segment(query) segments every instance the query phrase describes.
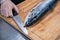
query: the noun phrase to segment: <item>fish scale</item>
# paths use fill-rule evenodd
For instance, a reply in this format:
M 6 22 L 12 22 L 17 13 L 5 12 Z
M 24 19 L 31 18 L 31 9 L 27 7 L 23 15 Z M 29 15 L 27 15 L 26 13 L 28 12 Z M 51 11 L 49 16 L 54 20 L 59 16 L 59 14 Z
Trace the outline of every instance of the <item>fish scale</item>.
M 40 3 L 34 8 L 33 9 L 31 12 L 29 12 L 25 20 L 24 25 L 26 27 L 30 26 L 31 25 L 36 21 L 37 21 L 37 19 L 41 18 L 42 15 L 46 13 L 45 12 L 52 8 L 54 4 L 56 1 L 57 0 L 44 0 L 44 1 Z

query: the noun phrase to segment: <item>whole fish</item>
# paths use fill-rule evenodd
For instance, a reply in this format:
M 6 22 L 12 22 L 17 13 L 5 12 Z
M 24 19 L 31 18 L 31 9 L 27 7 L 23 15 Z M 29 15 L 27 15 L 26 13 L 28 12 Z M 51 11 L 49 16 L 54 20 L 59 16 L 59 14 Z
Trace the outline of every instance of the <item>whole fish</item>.
M 44 0 L 44 1 L 40 3 L 30 12 L 28 14 L 25 20 L 24 25 L 26 27 L 30 26 L 31 25 L 36 22 L 40 17 L 41 19 L 41 17 L 47 10 L 51 9 L 56 1 L 57 0 Z

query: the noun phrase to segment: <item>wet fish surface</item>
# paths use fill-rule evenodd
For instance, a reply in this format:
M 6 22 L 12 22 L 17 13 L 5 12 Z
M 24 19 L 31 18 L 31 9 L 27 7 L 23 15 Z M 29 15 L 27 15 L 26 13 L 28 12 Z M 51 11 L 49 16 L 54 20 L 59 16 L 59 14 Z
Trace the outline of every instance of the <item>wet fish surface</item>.
M 42 14 L 45 14 L 45 12 L 52 8 L 56 1 L 57 0 L 44 0 L 44 1 L 40 3 L 30 12 L 28 14 L 25 20 L 24 25 L 26 27 L 27 27 L 33 24 L 40 18 L 44 15 Z

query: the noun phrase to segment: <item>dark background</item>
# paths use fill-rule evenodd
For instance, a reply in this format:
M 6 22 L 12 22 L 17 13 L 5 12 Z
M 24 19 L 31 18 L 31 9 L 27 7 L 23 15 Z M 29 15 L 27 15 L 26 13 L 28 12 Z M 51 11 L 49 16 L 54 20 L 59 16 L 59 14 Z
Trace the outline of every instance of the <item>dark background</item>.
M 18 4 L 24 1 L 25 0 L 11 0 L 13 3 L 17 5 Z

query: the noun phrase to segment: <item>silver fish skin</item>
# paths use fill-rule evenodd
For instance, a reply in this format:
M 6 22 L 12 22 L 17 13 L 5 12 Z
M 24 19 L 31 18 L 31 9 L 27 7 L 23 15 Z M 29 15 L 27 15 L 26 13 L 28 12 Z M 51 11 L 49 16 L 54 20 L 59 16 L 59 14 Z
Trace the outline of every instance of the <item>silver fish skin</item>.
M 29 12 L 25 20 L 24 25 L 26 27 L 30 26 L 32 24 L 36 21 L 37 21 L 37 19 L 41 18 L 41 17 L 47 10 L 51 9 L 56 1 L 57 0 L 44 0 L 44 1 L 40 3 L 34 8 L 33 9 L 31 12 Z

